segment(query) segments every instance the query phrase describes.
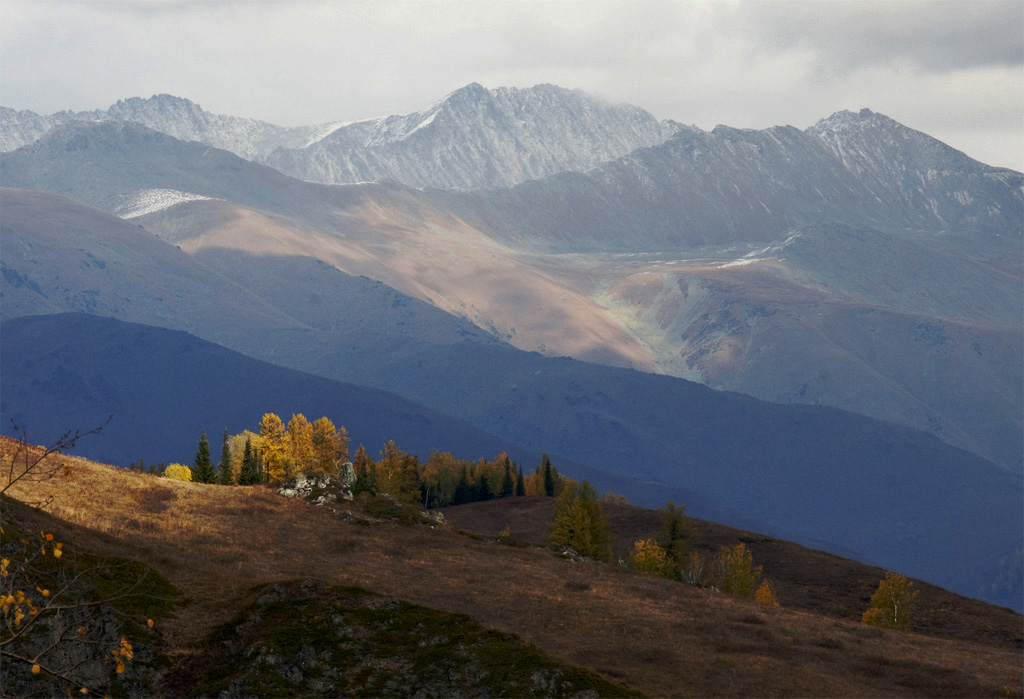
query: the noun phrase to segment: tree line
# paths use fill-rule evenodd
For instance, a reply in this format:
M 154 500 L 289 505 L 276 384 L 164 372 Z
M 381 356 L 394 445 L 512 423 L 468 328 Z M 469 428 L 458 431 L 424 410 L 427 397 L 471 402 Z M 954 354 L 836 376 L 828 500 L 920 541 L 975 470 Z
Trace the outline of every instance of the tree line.
M 724 546 L 711 558 L 691 548 L 697 536 L 697 528 L 685 513 L 685 506 L 678 507 L 671 501 L 659 509 L 660 529 L 656 536 L 636 541 L 627 561 L 619 562 L 642 572 L 696 585 L 711 587 L 732 594 L 754 598 L 763 606 L 778 606 L 774 587 L 762 574 L 762 566 L 754 566 L 752 556 L 743 543 L 732 546 Z M 594 486 L 585 481 L 567 486 L 553 505 L 553 522 L 549 526 L 548 545 L 555 547 L 569 547 L 582 555 L 606 562 L 612 559 L 610 529 Z
M 203 483 L 230 485 L 277 484 L 302 474 L 338 477 L 346 464 L 351 464 L 354 475 L 353 492 L 386 493 L 403 502 L 417 502 L 428 508 L 462 504 L 505 497 L 543 495 L 556 498 L 572 481 L 559 473 L 545 453 L 534 471 L 525 472 L 504 451 L 490 460 L 483 458 L 474 461 L 456 458 L 451 453 L 435 450 L 424 463 L 389 440 L 380 450 L 375 460 L 361 443 L 350 459 L 348 432 L 343 426 L 338 427 L 326 416 L 311 423 L 302 413 L 292 415 L 287 424 L 275 413 L 265 413 L 256 431 L 245 430 L 233 436 L 224 431 L 220 460 L 214 467 L 209 442 L 203 429 L 191 467 L 177 463 L 149 470 L 165 477 Z M 146 471 L 141 458 L 137 467 L 133 461 L 131 470 Z
M 658 510 L 661 527 L 656 535 L 635 542 L 628 560 L 618 562 L 641 572 L 753 599 L 762 607 L 779 607 L 775 586 L 763 574 L 763 565 L 754 565 L 753 556 L 744 543 L 721 546 L 714 555 L 707 555 L 693 548 L 698 532 L 692 520 L 685 515 L 685 506 L 678 507 L 671 500 Z M 555 548 L 568 547 L 585 556 L 606 562 L 612 561 L 610 528 L 602 507 L 602 501 L 591 484 L 584 480 L 580 484 L 571 480 L 553 504 L 553 521 L 549 524 L 548 545 Z M 889 571 L 879 585 L 861 619 L 864 624 L 893 629 L 909 629 L 918 592 L 904 575 Z M 502 537 L 508 539 L 511 535 L 507 528 Z
M 344 466 L 350 464 L 354 478 L 352 493 L 385 493 L 399 501 L 429 508 L 520 496 L 546 496 L 555 498 L 547 543 L 554 548 L 569 547 L 584 556 L 611 563 L 611 533 L 600 503 L 611 495 L 600 497 L 589 481 L 578 482 L 559 473 L 545 453 L 535 470 L 525 473 L 504 451 L 490 460 L 468 461 L 435 449 L 424 463 L 389 440 L 373 459 L 361 443 L 349 461 L 349 439 L 346 429 L 323 417 L 311 423 L 301 414 L 293 414 L 286 425 L 275 413 L 265 413 L 256 432 L 246 430 L 233 436 L 224 431 L 220 460 L 214 468 L 205 431 L 201 434 L 192 467 L 174 463 L 161 470 L 164 477 L 225 485 L 277 484 L 301 474 L 339 476 Z M 764 607 L 778 606 L 775 589 L 744 543 L 722 547 L 711 557 L 692 548 L 698 530 L 682 508 L 670 502 L 658 510 L 661 523 L 659 534 L 635 542 L 626 564 L 639 571 L 754 599 Z M 917 594 L 904 576 L 889 572 L 872 598 L 862 623 L 905 629 Z

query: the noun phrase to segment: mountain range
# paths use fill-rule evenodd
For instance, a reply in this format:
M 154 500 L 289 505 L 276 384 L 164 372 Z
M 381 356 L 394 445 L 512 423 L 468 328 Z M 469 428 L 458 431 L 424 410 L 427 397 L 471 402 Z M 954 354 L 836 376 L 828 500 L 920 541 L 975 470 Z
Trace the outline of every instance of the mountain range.
M 191 102 L 166 96 L 125 100 L 103 113 L 42 115 L 0 110 L 0 144 L 0 177 L 3 231 L 4 415 L 60 415 L 60 402 L 30 405 L 33 385 L 52 385 L 71 357 L 25 366 L 44 347 L 26 340 L 16 356 L 8 346 L 31 326 L 26 316 L 55 313 L 46 338 L 93 333 L 81 312 L 183 331 L 260 360 L 330 379 L 392 392 L 488 435 L 465 444 L 499 444 L 528 460 L 543 450 L 645 504 L 667 492 L 705 514 L 858 556 L 1020 608 L 1022 429 L 1024 175 L 983 165 L 921 133 L 868 110 L 838 113 L 809 128 L 699 130 L 553 86 L 489 90 L 471 84 L 417 115 L 295 129 L 206 113 Z M 75 393 L 66 417 L 82 420 L 81 402 L 105 405 L 101 392 Z M 116 364 L 71 372 L 118 386 Z M 196 437 L 181 423 L 183 450 Z M 307 181 L 380 181 L 341 186 Z M 187 385 L 187 362 L 172 382 Z M 126 453 L 92 454 L 119 463 Z
M 419 191 L 393 182 L 340 188 L 308 184 L 236 157 L 125 122 L 73 122 L 57 128 L 45 138 L 0 158 L 3 183 L 63 193 L 127 217 L 188 251 L 210 246 L 316 257 L 350 274 L 366 275 L 468 320 L 522 349 L 678 376 L 774 401 L 831 405 L 915 427 L 1016 470 L 1021 470 L 1024 342 L 1022 338 L 1021 174 L 985 166 L 878 114 L 846 114 L 830 120 L 830 141 L 852 133 L 843 149 L 860 153 L 857 167 L 877 174 L 857 179 L 817 134 L 774 128 L 794 143 L 784 154 L 771 133 L 724 131 L 728 138 L 705 134 L 721 174 L 698 177 L 678 147 L 684 135 L 583 174 L 564 174 L 507 189 L 466 192 Z M 757 232 L 749 205 L 745 220 L 722 218 L 743 204 L 742 191 L 786 215 Z M 860 146 L 871 128 L 877 141 L 900 143 L 887 165 L 879 150 Z M 921 207 L 913 205 L 905 177 L 882 177 L 891 172 L 918 172 Z M 832 174 L 831 201 L 815 198 Z M 937 373 L 959 377 L 955 383 L 931 380 Z M 686 196 L 706 206 L 680 206 Z M 958 200 L 973 203 L 954 216 Z M 627 172 L 608 186 L 611 171 Z M 989 204 L 989 218 L 976 213 Z
M 248 118 L 211 114 L 189 100 L 167 95 L 122 100 L 106 110 L 48 115 L 0 108 L 0 152 L 32 143 L 55 126 L 76 122 L 135 122 L 180 139 L 204 143 L 271 166 L 284 173 L 310 181 L 335 184 L 356 183 L 391 178 L 415 187 L 456 188 L 502 187 L 565 171 L 579 171 L 662 141 L 680 129 L 694 129 L 671 122 L 660 122 L 647 112 L 631 105 L 607 103 L 577 90 L 567 90 L 553 85 L 489 90 L 475 83 L 455 91 L 424 112 L 288 129 Z

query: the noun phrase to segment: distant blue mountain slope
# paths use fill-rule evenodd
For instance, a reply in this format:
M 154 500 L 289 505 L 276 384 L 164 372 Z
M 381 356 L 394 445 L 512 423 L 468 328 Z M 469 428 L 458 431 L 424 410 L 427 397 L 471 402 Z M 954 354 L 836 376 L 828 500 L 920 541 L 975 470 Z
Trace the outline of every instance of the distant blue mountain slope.
M 2 327 L 3 351 L 0 361 L 1 412 L 44 440 L 66 427 L 90 427 L 112 412 L 116 423 L 82 450 L 91 455 L 117 454 L 120 464 L 142 455 L 149 461 L 189 458 L 198 431 L 252 427 L 263 411 L 329 416 L 370 448 L 390 438 L 423 457 L 436 447 L 463 456 L 491 455 L 505 449 L 528 465 L 542 448 L 570 460 L 567 471 L 610 487 L 632 481 L 626 493 L 642 504 L 657 505 L 670 498 L 691 504 L 694 514 L 730 518 L 730 512 L 802 541 L 843 551 L 971 595 L 1016 606 L 1016 591 L 990 588 L 1021 547 L 1022 493 L 1020 478 L 924 434 L 836 410 L 801 406 L 779 406 L 677 380 L 469 343 L 398 347 L 372 362 L 368 352 L 338 353 L 337 360 L 368 384 L 403 383 L 410 394 L 422 393 L 432 403 L 494 428 L 487 431 L 391 395 L 268 365 L 181 333 L 78 314 L 57 314 L 8 320 Z

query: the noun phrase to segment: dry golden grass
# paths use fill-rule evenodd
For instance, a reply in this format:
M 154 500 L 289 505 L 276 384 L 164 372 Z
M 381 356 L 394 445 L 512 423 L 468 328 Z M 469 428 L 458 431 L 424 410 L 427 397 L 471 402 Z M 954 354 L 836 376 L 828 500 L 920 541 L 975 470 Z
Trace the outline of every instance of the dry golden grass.
M 875 630 L 850 621 L 792 609 L 764 610 L 747 601 L 597 563 L 573 563 L 541 548 L 513 548 L 460 535 L 452 530 L 345 523 L 327 511 L 281 497 L 262 487 L 223 487 L 164 480 L 78 460 L 68 460 L 70 467 L 53 481 L 15 487 L 14 497 L 26 501 L 51 498 L 36 519 L 58 518 L 66 524 L 48 524 L 69 541 L 124 555 L 126 546 L 184 590 L 188 601 L 164 627 L 167 639 L 178 652 L 187 653 L 212 627 L 235 613 L 256 583 L 301 578 L 358 586 L 436 608 L 468 614 L 486 626 L 517 634 L 562 662 L 591 669 L 654 696 L 993 696 L 1022 675 L 1020 651 L 1012 646 Z M 1012 692 L 1020 696 L 1019 679 Z
M 694 547 L 709 557 L 722 546 L 744 542 L 775 587 L 781 604 L 787 608 L 813 612 L 843 620 L 859 621 L 868 604 L 869 598 L 885 575 L 884 569 L 780 540 L 702 520 L 693 520 L 699 533 Z M 1024 618 L 1013 611 L 959 595 L 921 581 L 915 581 L 915 588 L 921 591 L 915 610 L 913 630 L 928 635 L 1015 648 L 1024 654 Z M 543 544 L 552 504 L 543 498 L 516 498 L 447 508 L 444 512 L 453 528 L 494 536 L 508 525 L 514 538 L 534 544 Z M 634 542 L 656 534 L 661 523 L 655 511 L 629 505 L 605 504 L 604 510 L 609 519 L 615 553 L 625 559 Z

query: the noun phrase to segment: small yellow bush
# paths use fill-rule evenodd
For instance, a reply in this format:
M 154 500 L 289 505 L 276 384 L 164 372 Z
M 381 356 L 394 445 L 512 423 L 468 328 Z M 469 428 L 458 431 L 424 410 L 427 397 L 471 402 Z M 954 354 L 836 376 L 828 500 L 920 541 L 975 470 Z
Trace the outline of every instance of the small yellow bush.
M 192 482 L 192 470 L 187 466 L 175 463 L 168 466 L 164 472 L 163 477 L 171 479 Z
M 751 552 L 747 550 L 744 543 L 740 543 L 734 546 L 722 546 L 712 563 L 711 584 L 724 592 L 750 598 L 754 595 L 757 583 L 761 576 L 762 566 L 754 566 Z
M 666 576 L 670 575 L 672 568 L 666 552 L 655 540 L 649 538 L 634 542 L 634 549 L 631 559 L 633 567 L 640 572 L 657 575 Z
M 779 605 L 773 585 L 767 580 L 763 580 L 761 584 L 754 593 L 754 598 L 757 604 L 763 607 L 779 607 Z

